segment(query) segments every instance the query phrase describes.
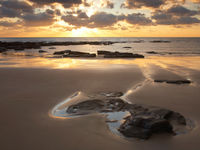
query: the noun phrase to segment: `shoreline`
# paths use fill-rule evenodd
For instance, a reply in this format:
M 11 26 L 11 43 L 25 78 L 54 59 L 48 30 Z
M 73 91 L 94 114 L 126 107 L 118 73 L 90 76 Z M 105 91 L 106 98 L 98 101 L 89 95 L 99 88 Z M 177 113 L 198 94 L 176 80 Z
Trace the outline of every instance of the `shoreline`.
M 67 149 L 85 149 L 90 150 L 97 149 L 114 149 L 118 150 L 123 149 L 155 149 L 172 150 L 179 149 L 188 150 L 189 148 L 194 149 L 200 146 L 198 139 L 200 138 L 199 118 L 200 78 L 199 80 L 200 70 L 200 60 L 198 55 L 194 60 L 194 57 L 162 57 L 157 56 L 149 58 L 128 60 L 124 59 L 101 60 L 73 59 L 50 59 L 46 62 L 44 58 L 24 58 L 26 59 L 11 58 L 2 62 L 13 63 L 7 66 L 6 64 L 0 66 L 0 93 L 1 97 L 0 102 L 0 115 L 2 122 L 0 129 L 1 134 L 0 138 L 2 142 L 1 149 L 28 149 L 32 150 L 37 149 Z M 49 117 L 49 111 L 57 104 L 76 91 L 82 91 L 90 94 L 108 91 L 121 91 L 125 93 L 129 90 L 128 98 L 131 102 L 148 105 L 152 105 L 169 109 L 179 112 L 194 121 L 196 126 L 192 131 L 186 134 L 177 136 L 162 135 L 155 135 L 149 141 L 144 141 L 133 139 L 125 139 L 117 136 L 110 132 L 105 122 L 105 117 L 97 114 L 80 118 L 71 119 L 57 119 Z M 194 83 L 187 85 L 173 85 L 165 83 L 154 83 L 154 79 L 170 80 L 189 79 Z M 12 140 L 12 145 L 8 143 Z M 148 79 L 149 83 L 144 81 Z

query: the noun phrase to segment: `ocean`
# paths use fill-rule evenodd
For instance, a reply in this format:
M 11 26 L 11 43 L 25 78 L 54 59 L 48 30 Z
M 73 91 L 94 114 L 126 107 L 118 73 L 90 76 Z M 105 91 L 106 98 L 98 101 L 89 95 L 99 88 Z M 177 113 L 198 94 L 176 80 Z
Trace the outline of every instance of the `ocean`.
M 104 41 L 119 42 L 111 45 L 82 45 L 60 46 L 52 46 L 56 48 L 54 49 L 48 49 L 51 47 L 45 46 L 47 47 L 42 47 L 42 50 L 47 50 L 50 54 L 56 51 L 70 49 L 70 50 L 94 53 L 98 50 L 118 51 L 121 52 L 129 52 L 141 54 L 146 55 L 154 55 L 156 54 L 148 53 L 153 51 L 157 53 L 156 55 L 169 56 L 169 55 L 176 56 L 199 56 L 200 54 L 200 38 L 163 38 L 157 37 L 153 38 L 125 37 L 93 37 L 95 38 L 89 37 L 63 37 L 59 38 L 55 37 L 57 38 L 0 38 L 0 41 L 13 42 L 17 42 L 15 41 L 22 42 L 63 42 L 68 41 L 72 42 L 87 41 Z M 27 53 L 37 53 L 39 49 L 28 49 L 24 51 Z M 123 48 L 125 47 L 130 47 L 128 48 Z

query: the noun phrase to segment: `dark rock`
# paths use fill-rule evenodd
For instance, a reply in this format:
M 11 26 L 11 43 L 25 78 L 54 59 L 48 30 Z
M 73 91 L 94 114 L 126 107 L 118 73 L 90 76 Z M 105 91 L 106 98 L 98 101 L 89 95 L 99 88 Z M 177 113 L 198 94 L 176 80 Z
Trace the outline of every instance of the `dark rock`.
M 133 47 L 125 46 L 127 47 L 124 47 L 122 48 L 129 49 Z
M 52 54 L 54 55 L 62 55 L 67 54 L 71 52 L 71 50 L 66 50 L 62 51 L 57 51 Z
M 154 51 L 150 51 L 145 53 L 152 54 L 158 54 L 158 53 Z
M 117 98 L 113 98 L 111 99 L 107 99 L 105 102 L 105 106 L 103 110 L 101 111 L 103 112 L 107 112 L 120 111 L 124 109 L 122 108 L 124 108 L 126 104 L 122 99 Z
M 162 83 L 168 81 L 166 80 L 154 80 L 154 82 Z
M 122 123 L 119 129 L 120 132 L 126 136 L 133 137 L 145 139 L 148 139 L 152 134 L 156 133 L 160 133 L 164 132 L 174 134 L 173 130 L 173 126 L 172 121 L 174 121 L 174 120 L 178 122 L 178 124 L 182 124 L 178 120 L 178 118 L 183 121 L 182 118 L 183 117 L 177 117 L 179 116 L 175 114 L 177 113 L 170 110 L 158 108 L 154 108 L 146 109 L 143 107 L 139 110 L 137 107 L 134 111 L 129 117 L 126 117 L 124 123 Z M 136 133 L 135 129 L 139 129 Z
M 164 83 L 163 82 L 170 84 L 189 84 L 192 82 L 189 80 L 154 80 L 154 82 Z
M 166 119 L 176 121 L 177 123 L 182 125 L 186 125 L 186 120 L 184 116 L 179 113 L 175 112 L 174 112 Z
M 120 92 L 106 92 L 108 93 L 103 93 L 104 98 L 95 99 L 91 99 L 75 104 L 72 105 L 67 108 L 66 112 L 72 115 L 81 115 L 93 113 L 101 113 L 128 112 L 128 116 L 122 119 L 118 120 L 121 124 L 118 129 L 118 131 L 122 134 L 127 137 L 133 137 L 141 139 L 146 139 L 150 138 L 152 134 L 159 133 L 168 133 L 174 135 L 175 131 L 173 129 L 174 125 L 177 129 L 177 125 L 183 127 L 187 126 L 186 125 L 186 121 L 185 117 L 181 115 L 182 114 L 170 110 L 152 106 L 147 106 L 136 104 L 131 104 L 126 102 L 118 97 L 122 96 L 124 94 Z M 109 123 L 113 123 L 112 122 L 112 119 L 109 119 Z M 114 120 L 113 122 L 117 122 L 117 120 Z
M 110 45 L 116 43 L 123 43 L 125 42 L 120 42 L 104 41 L 87 41 L 73 42 L 69 41 L 65 42 L 4 42 L 0 41 L 0 47 L 3 47 L 9 49 L 14 49 L 18 47 L 25 49 L 40 49 L 42 45 L 43 46 L 57 46 L 61 45 L 65 46 L 72 45 L 88 45 L 86 44 L 93 45 Z M 48 49 L 55 49 L 55 47 L 51 47 Z
M 0 53 L 6 52 L 8 50 L 5 48 L 0 47 Z
M 148 139 L 152 134 L 152 132 L 148 129 L 146 129 L 130 125 L 126 125 L 126 126 L 123 124 L 122 124 L 119 129 L 120 132 L 126 137 L 132 137 L 142 139 Z
M 54 55 L 63 55 L 63 57 L 80 57 L 87 58 L 96 57 L 96 54 L 92 54 L 83 52 L 75 51 L 67 50 L 63 50 L 65 51 L 60 51 L 54 52 Z
M 142 43 L 146 41 L 143 40 L 136 40 L 138 41 L 133 41 L 133 43 Z
M 0 47 L 2 47 L 8 49 L 13 49 L 17 51 L 23 50 L 26 49 L 40 49 L 40 48 L 42 44 L 39 42 L 0 42 Z
M 170 80 L 166 81 L 166 83 L 173 84 L 190 84 L 192 82 L 189 80 L 183 80 L 169 81 Z
M 114 52 L 110 52 L 112 53 L 106 54 L 105 53 L 104 58 L 144 58 L 144 56 L 139 54 L 127 53 Z
M 170 43 L 171 41 L 158 40 L 154 40 L 149 42 L 153 43 Z
M 92 54 L 83 52 L 73 51 L 71 51 L 67 54 L 63 55 L 63 57 L 78 57 L 89 58 L 96 57 L 96 54 Z
M 133 58 L 144 58 L 144 56 L 139 54 L 133 54 Z
M 152 115 L 157 117 L 158 118 L 159 116 L 159 119 L 167 119 L 172 115 L 173 111 L 166 109 L 159 108 L 161 109 L 157 108 L 156 109 L 150 110 L 150 112 Z
M 109 51 L 99 50 L 97 52 L 98 55 L 106 55 L 111 54 L 113 53 Z
M 47 53 L 47 51 L 41 50 L 37 51 L 40 53 Z
M 87 114 L 95 112 L 109 112 L 118 111 L 122 110 L 125 104 L 125 102 L 123 100 L 119 99 L 113 99 L 101 100 L 96 99 L 92 100 L 87 100 L 74 105 L 72 105 L 67 109 L 67 113 L 74 114 Z
M 14 47 L 13 49 L 16 51 L 24 51 L 24 49 L 26 48 L 22 47 L 18 46 L 20 47 Z
M 90 100 L 84 101 L 74 105 L 69 106 L 67 110 L 67 113 L 74 114 L 74 113 L 77 114 L 87 114 L 93 112 L 97 112 L 102 110 L 104 106 L 104 102 L 102 100 L 98 100 L 94 99 L 95 100 Z
M 57 49 L 55 47 L 51 47 L 48 49 Z

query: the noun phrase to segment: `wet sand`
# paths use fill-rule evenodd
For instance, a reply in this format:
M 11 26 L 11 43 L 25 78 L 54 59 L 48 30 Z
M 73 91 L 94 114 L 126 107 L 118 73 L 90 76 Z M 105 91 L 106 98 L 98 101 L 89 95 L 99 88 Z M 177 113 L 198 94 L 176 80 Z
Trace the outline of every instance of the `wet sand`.
M 18 149 L 23 150 L 28 149 L 33 150 L 38 149 L 56 150 L 54 149 L 65 150 L 86 150 L 103 149 L 108 150 L 112 149 L 119 150 L 123 149 L 127 150 L 131 149 L 144 150 L 148 149 L 157 150 L 177 150 L 200 149 L 199 137 L 200 139 L 199 119 L 200 111 L 199 106 L 200 92 L 200 68 L 197 58 L 194 58 L 195 62 L 188 58 L 191 62 L 182 61 L 183 58 L 178 59 L 166 58 L 166 61 L 159 57 L 152 59 L 136 60 L 131 63 L 123 63 L 118 60 L 112 63 L 104 62 L 109 65 L 100 68 L 88 67 L 80 67 L 64 69 L 59 69 L 55 67 L 46 67 L 42 68 L 37 64 L 33 68 L 22 66 L 5 66 L 0 68 L 0 115 L 1 119 L 0 132 L 0 139 L 1 141 L 0 148 L 4 150 Z M 136 139 L 128 139 L 122 138 L 112 133 L 105 122 L 105 117 L 101 115 L 96 114 L 79 118 L 67 119 L 52 118 L 49 113 L 54 106 L 65 99 L 76 91 L 82 91 L 88 93 L 92 93 L 108 91 L 121 91 L 128 94 L 126 95 L 131 102 L 136 103 L 159 106 L 179 112 L 195 122 L 195 128 L 190 132 L 178 136 L 160 135 L 155 135 L 150 139 L 145 141 Z M 194 82 L 189 85 L 171 85 L 164 83 L 154 83 L 153 79 L 185 79 L 189 79 Z M 181 61 L 186 64 L 182 65 Z

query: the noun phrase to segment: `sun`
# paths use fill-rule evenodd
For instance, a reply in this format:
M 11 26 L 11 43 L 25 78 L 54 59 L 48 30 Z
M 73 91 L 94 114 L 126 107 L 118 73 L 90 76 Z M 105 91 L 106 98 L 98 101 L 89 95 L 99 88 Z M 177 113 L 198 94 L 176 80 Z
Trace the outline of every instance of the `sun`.
M 98 34 L 98 29 L 91 29 L 84 27 L 80 27 L 82 28 L 74 29 L 72 30 L 71 35 L 73 37 L 83 37 L 94 36 Z

